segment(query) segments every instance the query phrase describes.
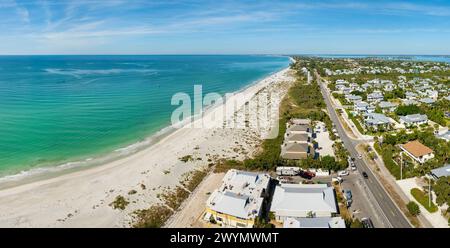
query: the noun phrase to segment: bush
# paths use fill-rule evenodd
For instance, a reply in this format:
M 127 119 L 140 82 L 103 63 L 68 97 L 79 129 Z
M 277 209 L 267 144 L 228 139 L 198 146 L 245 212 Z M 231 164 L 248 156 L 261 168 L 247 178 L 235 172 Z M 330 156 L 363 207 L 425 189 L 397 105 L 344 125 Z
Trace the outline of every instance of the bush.
M 129 203 L 123 196 L 120 195 L 116 197 L 114 201 L 109 204 L 113 209 L 117 209 L 124 210 Z
M 134 212 L 135 222 L 133 225 L 134 228 L 158 228 L 164 225 L 164 224 L 170 216 L 172 214 L 172 210 L 171 210 L 165 206 L 158 204 L 160 205 L 156 205 L 152 206 L 148 209 L 138 210 Z
M 420 213 L 420 209 L 419 207 L 415 202 L 411 201 L 407 204 L 407 208 L 409 212 L 412 216 L 418 216 Z

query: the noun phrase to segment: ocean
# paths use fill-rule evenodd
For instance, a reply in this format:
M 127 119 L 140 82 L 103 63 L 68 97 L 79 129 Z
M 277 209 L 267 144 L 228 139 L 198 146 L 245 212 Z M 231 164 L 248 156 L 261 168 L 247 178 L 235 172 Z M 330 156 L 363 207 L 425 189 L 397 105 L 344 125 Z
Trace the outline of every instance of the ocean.
M 171 106 L 171 97 L 178 92 L 185 92 L 192 96 L 195 84 L 202 84 L 204 94 L 215 92 L 222 94 L 237 91 L 288 66 L 290 62 L 289 57 L 279 56 L 207 56 L 193 55 L 177 56 L 173 55 L 161 56 L 0 56 L 0 178 L 7 178 L 13 175 L 23 175 L 29 172 L 87 163 L 108 154 L 121 151 L 148 138 L 170 125 L 171 112 L 178 106 Z

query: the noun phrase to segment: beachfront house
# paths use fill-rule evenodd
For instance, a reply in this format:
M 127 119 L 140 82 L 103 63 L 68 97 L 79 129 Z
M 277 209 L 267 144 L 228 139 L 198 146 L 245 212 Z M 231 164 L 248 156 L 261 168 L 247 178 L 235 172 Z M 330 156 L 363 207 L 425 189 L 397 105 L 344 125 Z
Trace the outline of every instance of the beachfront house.
M 217 223 L 225 227 L 253 227 L 256 218 L 261 216 L 262 209 L 270 194 L 270 175 L 263 173 L 258 173 L 248 172 L 232 169 L 227 172 L 222 181 L 222 185 L 210 195 L 207 201 L 204 219 L 209 222 L 213 220 Z
M 363 114 L 364 118 L 364 123 L 366 127 L 366 128 L 376 130 L 374 131 L 381 130 L 386 130 L 390 128 L 390 123 L 391 125 L 390 119 L 383 114 L 375 113 L 374 113 Z
M 433 150 L 419 142 L 419 141 L 415 140 L 402 145 L 400 145 L 401 151 L 402 150 L 410 157 L 415 161 L 421 164 L 422 164 L 431 159 L 435 157 L 434 156 Z
M 396 107 L 398 106 L 392 103 L 387 101 L 381 101 L 378 106 L 380 107 L 383 113 L 391 112 L 395 111 Z
M 307 143 L 283 143 L 281 149 L 281 154 L 280 156 L 284 159 L 296 160 L 305 159 L 309 156 L 314 155 L 314 153 L 312 147 Z
M 271 205 L 270 211 L 274 213 L 276 222 L 283 223 L 291 218 L 313 218 L 332 217 L 339 212 L 337 207 L 334 189 L 325 184 L 282 184 L 276 186 Z
M 400 121 L 400 124 L 402 124 L 406 127 L 418 126 L 419 125 L 426 124 L 428 121 L 427 115 L 416 114 L 412 114 L 412 115 L 401 116 L 399 117 Z

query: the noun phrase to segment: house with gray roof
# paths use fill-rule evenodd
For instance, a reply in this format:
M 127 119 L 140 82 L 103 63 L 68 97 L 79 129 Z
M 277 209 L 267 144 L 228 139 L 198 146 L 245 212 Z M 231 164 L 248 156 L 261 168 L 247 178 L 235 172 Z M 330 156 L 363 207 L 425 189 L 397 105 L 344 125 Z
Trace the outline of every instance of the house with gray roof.
M 206 203 L 206 211 L 205 218 L 208 220 L 214 218 L 216 222 L 228 227 L 253 227 L 256 218 L 261 215 L 263 202 L 270 196 L 269 190 L 270 176 L 264 173 L 257 173 L 242 171 L 232 169 L 227 172 L 222 181 L 222 185 L 210 195 Z
M 375 113 L 369 113 L 364 115 L 364 123 L 367 128 L 373 128 L 374 130 L 378 130 L 381 128 L 385 129 L 389 129 L 391 121 L 390 120 L 390 119 L 383 114 Z
M 311 146 L 310 147 L 308 143 L 283 143 L 281 146 L 281 154 L 280 156 L 284 159 L 289 159 L 296 160 L 305 159 L 309 156 L 307 155 L 312 155 L 313 153 Z
M 416 126 L 420 125 L 425 124 L 428 122 L 428 118 L 427 115 L 417 114 L 413 114 L 411 115 L 401 116 L 399 117 L 400 121 L 400 123 L 406 126 L 407 127 Z
M 387 112 L 391 112 L 395 111 L 395 110 L 397 106 L 397 105 L 394 104 L 390 102 L 386 101 L 381 101 L 378 106 L 381 108 L 384 113 Z
M 431 98 L 423 98 L 419 100 L 421 103 L 428 104 L 433 104 L 437 101 Z
M 335 196 L 334 188 L 324 184 L 282 184 L 276 186 L 273 196 L 270 211 L 274 213 L 276 221 L 283 223 L 289 218 L 303 218 L 310 217 L 314 218 L 325 217 L 331 217 L 339 212 Z
M 446 164 L 445 166 L 439 168 L 433 169 L 432 169 L 430 174 L 433 178 L 437 180 L 438 179 L 442 177 L 445 177 L 450 176 L 450 164 Z
M 362 97 L 358 95 L 355 95 L 349 94 L 345 96 L 345 99 L 349 102 L 354 103 L 360 101 L 362 101 Z
M 384 98 L 383 94 L 382 93 L 378 91 L 375 91 L 367 95 L 367 102 L 371 103 L 372 102 L 379 102 L 383 100 Z

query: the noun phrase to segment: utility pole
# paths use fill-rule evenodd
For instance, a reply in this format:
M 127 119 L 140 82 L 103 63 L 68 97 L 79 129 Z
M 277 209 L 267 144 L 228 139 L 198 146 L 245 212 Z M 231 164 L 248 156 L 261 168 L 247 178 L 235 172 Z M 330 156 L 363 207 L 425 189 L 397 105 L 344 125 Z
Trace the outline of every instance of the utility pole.
M 401 168 L 401 172 L 400 170 L 401 176 L 401 181 L 402 179 L 402 174 L 403 160 L 403 152 L 400 152 L 401 162 L 400 164 Z
M 429 181 L 429 208 L 431 208 L 431 179 L 432 178 L 428 177 Z

